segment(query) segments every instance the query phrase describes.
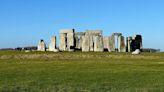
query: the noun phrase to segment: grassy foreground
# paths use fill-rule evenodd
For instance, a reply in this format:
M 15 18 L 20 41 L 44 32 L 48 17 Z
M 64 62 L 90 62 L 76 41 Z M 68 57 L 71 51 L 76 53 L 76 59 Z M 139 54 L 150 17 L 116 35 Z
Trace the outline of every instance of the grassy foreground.
M 47 53 L 41 52 L 33 52 L 29 53 L 12 51 L 0 51 L 0 92 L 164 92 L 164 53 L 143 53 L 140 55 L 132 55 L 129 53 L 107 53 L 109 52 L 98 53 L 88 52 L 90 53 L 74 52 L 62 52 L 58 53 L 46 52 Z

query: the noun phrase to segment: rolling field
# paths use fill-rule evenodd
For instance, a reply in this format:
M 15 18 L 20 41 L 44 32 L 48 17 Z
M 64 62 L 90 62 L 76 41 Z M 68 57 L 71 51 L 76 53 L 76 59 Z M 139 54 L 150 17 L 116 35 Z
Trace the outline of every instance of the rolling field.
M 129 53 L 111 53 L 105 52 L 101 53 L 91 52 L 86 53 L 78 52 L 62 52 L 58 53 L 46 52 L 31 52 L 29 53 L 13 51 L 0 51 L 0 92 L 164 92 L 164 53 L 143 53 L 139 55 L 132 55 Z

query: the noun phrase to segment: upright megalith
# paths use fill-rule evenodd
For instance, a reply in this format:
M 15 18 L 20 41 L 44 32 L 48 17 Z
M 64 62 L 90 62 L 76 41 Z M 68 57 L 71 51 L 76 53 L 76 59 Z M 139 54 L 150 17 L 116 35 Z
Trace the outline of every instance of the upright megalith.
M 94 51 L 94 36 L 92 35 L 90 35 L 88 41 L 89 39 L 89 51 Z
M 87 35 L 86 35 L 82 37 L 83 41 L 82 42 L 82 52 L 89 52 L 90 50 L 90 39 L 89 41 L 90 37 Z
M 132 37 L 130 36 L 128 37 L 127 38 L 127 44 L 128 52 L 131 52 L 132 50 Z
M 82 42 L 83 40 L 82 45 L 82 51 L 86 51 L 84 52 L 88 51 L 86 52 L 91 51 L 104 51 L 103 41 L 102 32 L 101 30 L 88 30 L 85 32 L 85 36 L 83 36 Z
M 83 43 L 82 39 L 84 35 L 85 37 L 85 32 L 76 32 L 75 35 L 75 49 L 81 50 L 82 48 L 82 41 Z
M 123 37 L 121 33 L 112 33 L 112 35 L 108 37 L 109 36 L 105 37 L 104 38 L 104 49 L 108 50 L 110 52 L 116 52 L 114 51 L 119 52 L 126 52 L 126 41 L 124 37 L 124 35 Z
M 143 46 L 142 45 L 142 36 L 140 35 L 136 35 L 132 36 L 131 38 L 131 36 L 127 38 L 127 46 L 128 52 L 130 52 L 134 51 L 138 49 L 141 50 Z
M 52 36 L 50 39 L 49 47 L 49 51 L 58 52 L 58 50 L 56 44 L 56 36 Z
M 61 30 L 59 34 L 60 34 L 59 41 L 59 50 L 62 51 L 74 51 L 75 45 L 75 36 L 74 29 L 64 29 L 62 30 Z
M 44 41 L 44 40 L 41 39 L 38 44 L 37 50 L 40 51 L 46 51 L 46 45 Z
M 137 50 L 135 49 L 140 49 L 141 51 L 142 47 L 142 36 L 140 35 L 135 35 L 133 36 L 134 44 L 133 51 Z
M 115 50 L 115 35 L 113 33 L 110 37 L 109 35 L 109 52 L 114 52 Z
M 110 51 L 109 44 L 109 38 L 110 37 L 107 36 L 103 37 L 104 50 L 106 51 Z
M 110 47 L 110 50 L 114 52 L 114 51 L 119 52 L 126 52 L 126 43 L 125 39 L 122 35 L 122 33 L 114 33 L 109 37 L 110 40 L 109 41 L 110 45 L 109 43 Z
M 66 34 L 59 34 L 59 50 L 62 51 L 66 51 L 66 40 L 67 42 L 66 38 Z
M 104 50 L 103 37 L 101 36 L 95 36 L 94 51 L 99 52 L 103 52 Z
M 120 52 L 126 52 L 126 40 L 124 36 L 121 36 L 120 39 Z

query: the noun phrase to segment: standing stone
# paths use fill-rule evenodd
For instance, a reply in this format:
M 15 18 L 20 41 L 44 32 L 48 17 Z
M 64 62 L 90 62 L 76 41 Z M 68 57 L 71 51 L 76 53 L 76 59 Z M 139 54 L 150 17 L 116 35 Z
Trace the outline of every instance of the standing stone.
M 100 41 L 100 39 L 96 38 L 96 36 L 102 36 L 102 31 L 101 30 L 86 30 L 85 36 L 83 41 L 83 45 L 82 45 L 83 51 L 95 51 L 96 50 L 96 51 L 99 51 L 99 48 L 102 47 L 103 45 L 102 46 L 97 46 L 97 47 L 95 47 L 95 44 L 98 45 L 98 44 L 100 45 L 99 43 L 103 43 L 103 40 L 101 40 L 101 42 L 98 43 L 98 42 L 97 43 L 94 41 L 99 40 Z M 84 43 L 88 43 L 86 45 L 88 44 L 89 45 L 89 50 L 88 50 L 88 46 L 85 46 Z M 84 40 L 88 40 L 88 41 L 84 41 Z M 97 39 L 95 40 L 95 39 Z M 86 38 L 87 38 L 87 39 Z M 83 47 L 84 46 L 84 47 Z
M 76 32 L 75 35 L 75 42 L 76 40 L 75 44 L 76 42 L 75 46 L 77 46 L 75 48 L 79 50 L 83 49 L 82 48 L 82 36 L 86 35 L 85 34 L 85 32 Z
M 49 51 L 58 52 L 58 50 L 56 48 L 56 36 L 52 36 L 50 40 L 49 49 Z
M 102 36 L 95 36 L 94 51 L 99 52 L 103 52 L 104 51 L 103 38 Z
M 131 52 L 132 50 L 131 45 L 132 41 L 132 37 L 128 37 L 128 52 Z
M 117 40 L 118 44 L 117 42 L 118 46 L 118 52 L 121 52 L 121 36 L 117 36 Z
M 77 35 L 75 35 L 75 44 L 76 42 L 75 47 L 76 49 L 80 49 L 78 48 L 79 44 L 79 39 Z
M 122 36 L 119 37 L 120 41 L 120 52 L 126 52 L 126 43 L 124 42 L 126 42 L 124 37 Z
M 142 49 L 142 36 L 140 35 L 134 35 L 133 37 L 135 41 L 134 46 L 134 50 L 138 49 Z
M 73 33 L 68 33 L 67 36 L 67 47 L 68 51 L 74 51 L 75 46 L 74 42 L 75 44 L 74 39 L 74 33 L 72 32 Z
M 109 37 L 109 45 L 111 52 L 114 52 L 115 50 L 115 39 L 114 35 L 113 35 Z
M 82 37 L 82 52 L 86 52 L 90 51 L 90 47 L 89 49 L 90 45 L 89 47 L 90 43 L 89 45 L 90 41 L 89 42 L 90 37 L 87 35 L 83 36 Z
M 109 51 L 109 37 L 107 36 L 105 37 L 103 37 L 104 50 L 107 51 Z
M 94 39 L 92 35 L 89 35 L 89 51 L 94 51 Z
M 64 29 L 60 31 L 60 37 L 59 41 L 60 39 L 59 44 L 59 50 L 62 51 L 74 51 L 75 46 L 75 42 L 74 29 Z
M 46 51 L 46 45 L 44 41 L 45 40 L 40 40 L 38 44 L 38 46 L 37 50 L 40 51 Z
M 61 51 L 65 51 L 66 49 L 66 34 L 60 34 L 59 40 L 60 38 L 59 45 L 59 50 Z
M 78 49 L 82 49 L 82 43 L 83 39 L 82 41 L 82 36 L 79 37 Z

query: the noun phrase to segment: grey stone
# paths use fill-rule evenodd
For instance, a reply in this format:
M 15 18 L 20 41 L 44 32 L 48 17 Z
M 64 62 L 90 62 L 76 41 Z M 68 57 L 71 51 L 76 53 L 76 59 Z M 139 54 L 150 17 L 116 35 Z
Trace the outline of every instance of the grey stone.
M 67 36 L 67 50 L 70 51 L 74 51 L 75 44 L 74 39 L 74 33 L 68 33 Z
M 89 40 L 88 38 L 89 42 L 89 51 L 94 51 L 94 39 L 92 35 L 89 35 Z
M 91 36 L 86 35 L 84 36 L 82 36 L 82 52 L 86 52 L 90 51 L 90 39 L 89 41 L 90 37 Z
M 101 36 L 95 36 L 94 49 L 94 51 L 99 52 L 103 52 L 104 50 L 103 37 Z
M 127 45 L 128 49 L 128 52 L 131 52 L 132 50 L 131 45 L 132 41 L 132 37 L 128 37 L 128 47 Z
M 107 36 L 103 37 L 103 39 L 104 49 L 109 51 L 109 38 L 110 37 Z
M 59 41 L 60 39 L 59 44 L 59 50 L 62 51 L 74 51 L 75 45 L 75 40 L 74 29 L 64 29 L 60 31 L 60 37 Z
M 59 50 L 62 51 L 66 51 L 66 34 L 59 34 L 60 38 L 59 36 Z
M 44 41 L 45 40 L 40 40 L 38 44 L 37 50 L 40 51 L 46 51 L 46 45 Z
M 49 47 L 49 51 L 58 52 L 58 49 L 56 47 L 56 36 L 52 36 L 50 39 Z
M 74 29 L 61 29 L 59 33 L 61 34 L 65 34 L 66 32 L 66 34 L 70 33 L 74 33 Z
M 84 36 L 86 32 L 77 32 L 76 31 L 75 36 Z
M 109 47 L 111 52 L 114 52 L 115 50 L 115 39 L 114 35 L 113 35 L 109 37 Z
M 103 51 L 104 50 L 103 46 L 104 48 L 103 43 L 102 31 L 100 30 L 88 30 L 85 32 L 85 36 L 83 36 L 82 43 L 82 51 L 86 51 L 84 52 L 89 51 Z
M 75 42 L 76 40 L 75 48 L 81 50 L 82 48 L 82 36 L 85 36 L 85 32 L 76 32 L 75 35 Z
M 76 42 L 76 47 L 75 48 L 80 50 L 81 48 L 82 50 L 82 36 L 78 36 L 80 37 L 76 36 L 75 38 Z
M 93 35 L 102 35 L 102 30 L 86 30 L 86 34 Z
M 118 40 L 119 38 L 119 52 L 126 52 L 126 41 L 124 37 L 123 36 L 119 36 Z

